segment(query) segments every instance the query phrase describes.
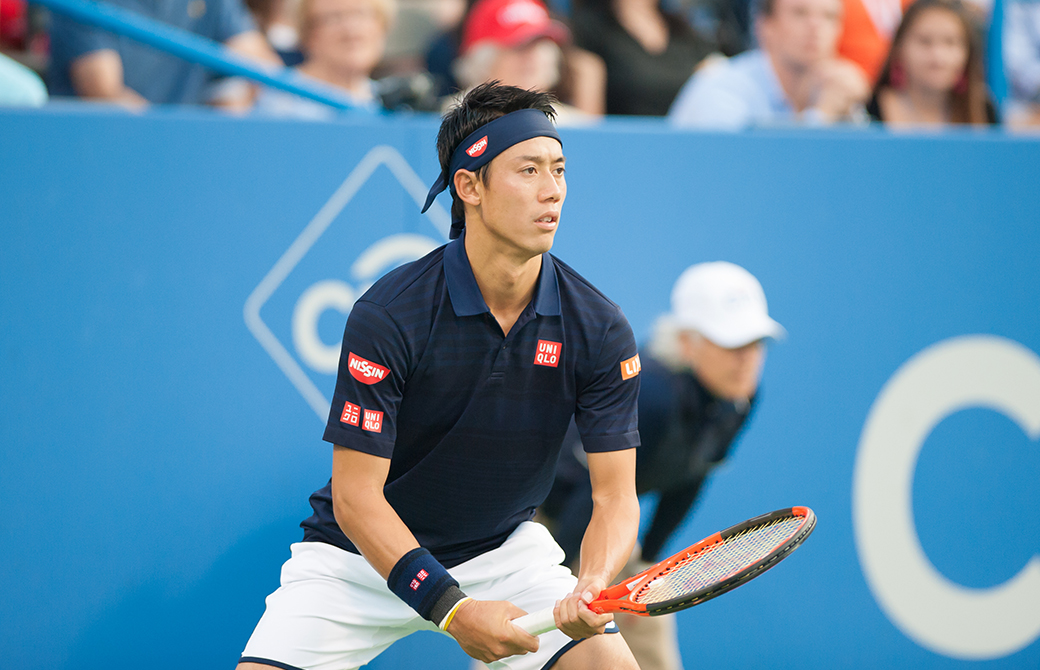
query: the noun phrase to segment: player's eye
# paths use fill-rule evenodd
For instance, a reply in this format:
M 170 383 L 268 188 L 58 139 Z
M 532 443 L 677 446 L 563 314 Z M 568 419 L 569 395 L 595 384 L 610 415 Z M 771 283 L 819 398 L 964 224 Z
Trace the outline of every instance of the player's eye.
M 535 174 L 536 170 L 536 168 L 532 166 L 523 169 L 522 172 L 526 174 Z

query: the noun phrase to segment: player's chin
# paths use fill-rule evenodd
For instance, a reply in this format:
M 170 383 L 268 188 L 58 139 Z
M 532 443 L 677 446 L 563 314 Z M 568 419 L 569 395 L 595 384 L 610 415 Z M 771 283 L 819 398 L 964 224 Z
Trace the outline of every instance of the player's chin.
M 543 230 L 534 235 L 530 239 L 529 246 L 531 250 L 540 253 L 544 253 L 550 251 L 553 245 L 556 231 L 555 228 L 551 230 Z

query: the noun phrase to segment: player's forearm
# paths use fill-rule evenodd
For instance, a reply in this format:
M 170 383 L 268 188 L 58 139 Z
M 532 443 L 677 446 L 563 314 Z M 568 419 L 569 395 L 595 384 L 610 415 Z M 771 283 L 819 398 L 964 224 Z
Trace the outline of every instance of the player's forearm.
M 395 564 L 407 553 L 419 546 L 417 540 L 385 498 L 383 490 L 389 469 L 390 460 L 336 445 L 333 455 L 332 491 L 334 517 L 344 533 L 381 576 L 387 578 Z
M 451 614 L 466 598 L 458 583 L 427 549 L 420 547 L 414 536 L 385 498 L 383 490 L 389 470 L 390 459 L 336 445 L 333 457 L 332 493 L 334 515 L 341 529 L 378 573 L 387 580 L 388 588 L 424 618 L 438 625 L 446 626 Z
M 610 583 L 626 563 L 635 544 L 639 520 L 639 504 L 633 488 L 630 492 L 619 493 L 594 499 L 594 507 L 593 514 L 582 542 L 579 578 L 579 583 L 598 578 L 605 585 Z
M 379 574 L 385 579 L 401 557 L 419 545 L 416 539 L 384 497 L 380 486 L 377 490 L 367 490 L 359 487 L 339 494 L 334 484 L 333 490 L 335 518 L 344 533 Z

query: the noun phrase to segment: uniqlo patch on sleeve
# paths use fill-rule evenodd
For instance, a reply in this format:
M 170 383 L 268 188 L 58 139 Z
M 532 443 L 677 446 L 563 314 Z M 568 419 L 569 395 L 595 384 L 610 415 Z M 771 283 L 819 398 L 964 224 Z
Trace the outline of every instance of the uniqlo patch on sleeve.
M 361 408 L 347 401 L 344 406 L 340 419 L 340 422 L 355 426 L 359 426 L 360 412 Z
M 365 409 L 363 418 L 362 429 L 371 432 L 380 433 L 382 428 L 383 418 L 383 412 Z

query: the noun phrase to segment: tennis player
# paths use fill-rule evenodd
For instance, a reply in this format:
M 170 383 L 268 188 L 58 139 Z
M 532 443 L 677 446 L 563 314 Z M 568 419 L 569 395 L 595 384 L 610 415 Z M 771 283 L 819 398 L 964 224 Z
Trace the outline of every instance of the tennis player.
M 620 308 L 550 253 L 566 194 L 562 143 L 553 125 L 553 97 L 493 83 L 475 87 L 444 119 L 436 141 L 442 169 L 425 207 L 446 187 L 452 194 L 452 242 L 382 277 L 353 307 L 345 327 L 336 390 L 324 438 L 335 445 L 331 481 L 310 497 L 314 514 L 302 523 L 305 535 L 281 570 L 281 586 L 266 600 L 266 610 L 241 656 L 239 668 L 338 669 L 361 667 L 402 637 L 419 630 L 446 631 L 471 656 L 497 669 L 584 668 L 638 669 L 621 635 L 600 635 L 615 630 L 611 615 L 593 613 L 586 605 L 620 572 L 634 544 L 639 516 L 635 485 L 639 359 L 632 331 Z M 583 541 L 579 576 L 560 565 L 564 554 L 544 527 L 530 520 L 551 487 L 560 445 L 573 416 L 588 455 L 595 508 Z M 534 638 L 511 623 L 512 619 L 554 603 L 558 631 Z

